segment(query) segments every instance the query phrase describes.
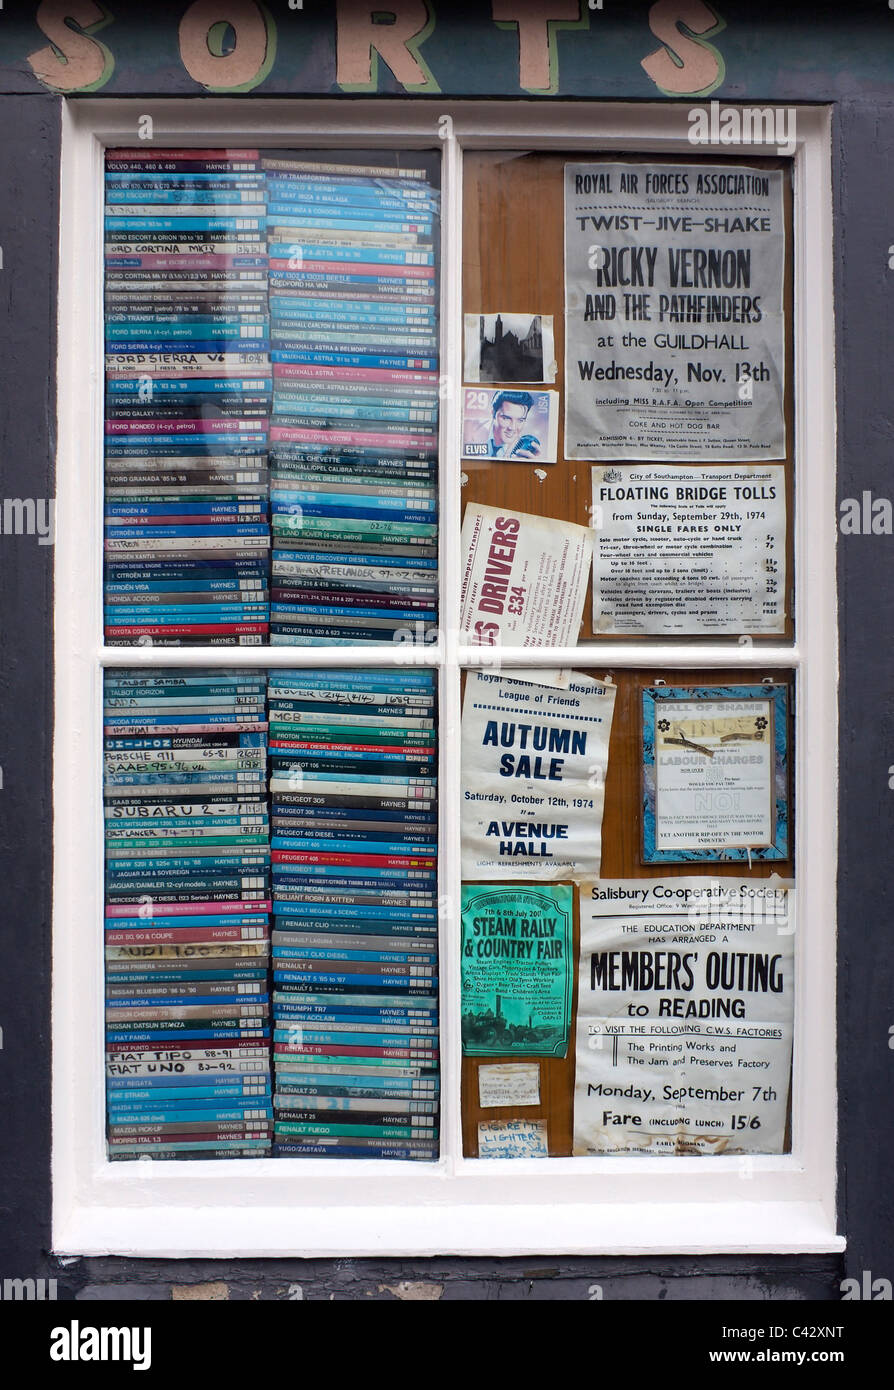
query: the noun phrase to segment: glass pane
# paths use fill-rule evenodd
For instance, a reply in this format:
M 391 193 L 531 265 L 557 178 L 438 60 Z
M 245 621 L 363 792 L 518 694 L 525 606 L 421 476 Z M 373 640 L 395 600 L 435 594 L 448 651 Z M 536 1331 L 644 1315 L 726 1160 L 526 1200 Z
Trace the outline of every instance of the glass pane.
M 427 1160 L 438 1157 L 437 780 L 436 675 L 426 670 L 133 670 L 105 672 L 104 726 L 106 1026 L 109 1157 L 116 1160 L 310 1156 Z
M 106 152 L 106 502 L 105 641 L 111 646 L 380 645 L 424 640 L 437 621 L 437 500 L 439 204 L 437 155 L 423 153 L 117 149 Z
M 791 839 L 794 672 L 777 672 L 772 682 L 744 678 L 740 670 L 582 672 L 492 670 L 466 674 L 462 718 L 462 999 L 464 1152 L 469 1156 L 557 1156 L 601 1154 L 743 1154 L 787 1151 L 794 986 L 794 849 Z
M 465 339 L 462 426 L 463 567 L 476 548 L 462 624 L 473 642 L 483 645 L 573 644 L 611 638 L 761 642 L 793 639 L 794 473 L 791 186 L 789 165 L 781 159 L 656 158 L 468 151 L 464 158 L 463 302 Z

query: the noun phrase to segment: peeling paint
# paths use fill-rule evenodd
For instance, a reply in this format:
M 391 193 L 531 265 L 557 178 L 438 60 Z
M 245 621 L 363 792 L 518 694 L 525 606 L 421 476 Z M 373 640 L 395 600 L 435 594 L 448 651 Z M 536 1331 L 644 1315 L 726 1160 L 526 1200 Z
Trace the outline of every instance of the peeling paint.
M 183 1285 L 173 1285 L 171 1289 L 171 1297 L 173 1301 L 229 1301 L 230 1291 L 228 1285 L 224 1282 L 220 1281 L 201 1284 Z
M 404 1301 L 438 1301 L 443 1297 L 444 1285 L 419 1281 L 413 1281 L 405 1280 L 395 1285 L 388 1285 L 380 1284 L 377 1290 L 381 1293 L 387 1292 L 397 1299 Z

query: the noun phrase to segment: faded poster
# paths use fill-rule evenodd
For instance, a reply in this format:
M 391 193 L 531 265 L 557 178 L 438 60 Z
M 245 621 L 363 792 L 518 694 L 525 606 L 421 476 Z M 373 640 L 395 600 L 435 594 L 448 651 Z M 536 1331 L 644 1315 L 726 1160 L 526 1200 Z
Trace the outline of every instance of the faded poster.
M 593 539 L 590 528 L 502 508 L 470 503 L 465 510 L 461 539 L 463 562 L 460 633 L 471 645 L 532 647 L 577 645 L 592 557 Z M 567 673 L 531 671 L 530 678 L 552 685 L 567 684 Z
M 514 1106 L 538 1106 L 540 1102 L 540 1063 L 503 1063 L 487 1064 L 481 1063 L 478 1068 L 478 1095 L 480 1108 L 494 1108 Z
M 592 533 L 587 527 L 549 517 L 537 517 L 505 507 L 489 507 L 470 501 L 463 518 L 462 548 L 464 557 L 461 628 L 473 646 L 576 646 L 592 557 Z
M 649 466 L 631 469 L 599 466 L 592 469 L 592 516 L 594 546 L 593 630 L 609 634 L 692 635 L 782 633 L 785 627 L 786 553 L 785 473 L 782 464 L 762 467 L 683 468 L 668 466 Z
M 467 675 L 462 720 L 462 873 L 466 879 L 569 880 L 599 876 L 604 789 L 616 687 L 573 672 L 567 690 L 511 679 L 487 672 L 471 671 Z
M 581 889 L 581 943 L 579 972 L 574 1115 L 574 1154 L 651 1154 L 780 1153 L 784 1143 L 792 1047 L 794 890 L 779 879 L 679 878 L 600 881 Z
M 608 162 L 565 165 L 566 385 L 565 457 L 569 459 L 764 460 L 785 457 L 783 277 L 784 273 L 783 176 L 780 170 L 698 164 L 629 164 Z
M 548 1134 L 546 1122 L 538 1120 L 513 1119 L 505 1120 L 478 1121 L 479 1158 L 484 1159 L 548 1158 Z
M 573 889 L 567 885 L 533 888 L 462 885 L 462 1049 L 466 1056 L 498 1056 L 503 1055 L 564 1057 L 567 1053 L 571 1009 Z
M 776 828 L 776 752 L 774 702 L 768 690 L 768 698 L 667 700 L 660 703 L 654 729 L 654 847 L 657 853 L 772 846 Z

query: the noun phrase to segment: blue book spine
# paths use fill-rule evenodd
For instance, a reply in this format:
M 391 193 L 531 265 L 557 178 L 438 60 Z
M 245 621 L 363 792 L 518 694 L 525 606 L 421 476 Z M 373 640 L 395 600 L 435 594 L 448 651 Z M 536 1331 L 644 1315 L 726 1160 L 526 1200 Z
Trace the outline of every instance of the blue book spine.
M 439 360 L 435 357 L 420 357 L 380 356 L 362 353 L 298 351 L 282 349 L 271 351 L 271 359 L 274 363 L 291 364 L 369 367 L 397 370 L 435 370 Z
M 353 506 L 331 505 L 308 501 L 304 505 L 275 504 L 273 508 L 273 524 L 275 529 L 278 519 L 294 517 L 329 517 L 335 520 L 368 520 L 409 522 L 433 525 L 431 509 L 396 507 L 386 507 L 380 504 L 389 499 L 378 499 L 370 497 L 371 506 Z M 433 530 L 424 534 L 435 535 Z M 395 514 L 389 518 L 388 513 Z
M 221 671 L 169 676 L 158 673 L 123 669 L 119 671 L 107 670 L 105 681 L 106 689 L 113 688 L 138 696 L 145 690 L 168 690 L 172 692 L 189 694 L 192 687 L 198 693 L 220 689 L 222 694 L 232 694 L 236 696 L 265 691 L 267 684 L 267 675 L 231 674 Z M 137 571 L 138 577 L 143 578 L 143 565 L 123 561 L 117 568 Z M 228 572 L 214 570 L 212 562 L 204 562 L 203 571 L 209 578 L 219 573 L 226 576 Z M 178 567 L 184 567 L 182 562 L 176 562 Z M 243 560 L 241 568 L 247 567 Z
M 197 1101 L 217 1101 L 231 1099 L 244 1099 L 263 1103 L 269 1094 L 269 1085 L 263 1092 L 230 1080 L 228 1085 L 215 1087 L 203 1085 L 191 1087 L 163 1086 L 146 1085 L 144 1080 L 142 1087 L 125 1089 L 107 1083 L 108 1107 L 110 1115 L 141 1103 L 147 1103 L 153 1108 L 167 1108 L 171 1102 L 191 1104 Z
M 342 1008 L 336 1005 L 308 1007 L 305 1002 L 307 995 L 276 995 L 277 1010 L 299 1022 L 304 1020 L 318 1027 L 337 1022 L 354 1023 L 379 1023 L 399 1030 L 403 1024 L 437 1029 L 437 1016 L 430 1013 L 405 1007 L 376 1010 L 372 1008 L 362 1009 L 351 1007 Z M 419 1085 L 415 1078 L 377 1078 L 377 1083 L 384 1088 L 412 1089 Z M 331 1075 L 326 1083 L 322 1075 L 314 1078 L 314 1084 L 358 1085 L 367 1083 L 357 1077 Z
M 174 352 L 183 351 L 187 342 L 189 352 L 209 354 L 232 353 L 244 346 L 249 346 L 247 340 L 225 336 L 197 339 L 176 339 L 168 336 L 163 339 L 155 338 L 128 339 L 108 344 L 109 351 L 133 353 L 153 353 Z M 265 338 L 260 340 L 251 340 L 251 350 L 267 354 L 270 350 L 271 342 Z M 174 440 L 164 439 L 164 444 L 179 443 L 179 438 Z
M 270 176 L 267 182 L 268 197 L 292 205 L 296 203 L 312 208 L 341 207 L 349 212 L 366 207 L 392 210 L 404 218 L 418 210 L 436 214 L 439 204 L 429 189 L 408 190 L 404 193 L 372 185 L 347 187 L 341 183 L 331 182 L 311 184 Z
M 240 914 L 177 915 L 173 916 L 156 915 L 150 918 L 134 917 L 118 917 L 106 919 L 106 932 L 161 929 L 166 931 L 172 929 L 189 929 L 197 927 L 236 927 L 243 928 L 252 927 L 266 929 L 268 924 L 268 914 L 264 913 Z
M 339 1139 L 337 1143 L 328 1144 L 316 1142 L 274 1142 L 272 1150 L 274 1157 L 339 1159 L 348 1161 L 359 1159 L 387 1159 L 393 1161 L 437 1161 L 440 1152 L 437 1144 L 430 1146 L 420 1145 L 417 1140 L 414 1146 L 401 1146 L 400 1142 L 362 1147 L 351 1145 L 348 1139 Z
M 275 670 L 270 673 L 271 684 L 279 688 L 291 688 L 351 691 L 359 689 L 394 692 L 402 695 L 411 692 L 422 692 L 433 695 L 436 689 L 436 679 L 432 673 L 426 672 L 353 669 L 348 672 L 340 670 L 324 673 L 297 671 Z
M 274 835 L 271 842 L 271 849 L 332 852 L 337 853 L 357 853 L 357 842 L 281 835 Z M 411 847 L 390 841 L 364 840 L 363 845 L 363 854 L 405 855 L 414 853 L 430 857 L 437 854 L 438 848 L 436 843 L 419 844 Z
M 261 172 L 173 172 L 155 172 L 135 169 L 121 170 L 109 169 L 105 177 L 105 187 L 125 189 L 129 187 L 190 188 L 228 188 L 232 186 L 252 187 L 262 190 L 266 188 L 267 181 Z
M 409 430 L 418 425 L 432 425 L 437 422 L 438 414 L 437 409 L 425 409 L 413 406 L 404 407 L 308 400 L 292 396 L 287 398 L 279 397 L 273 408 L 273 424 L 280 423 L 276 417 L 280 415 L 299 417 L 303 420 L 323 420 L 327 423 L 338 421 L 360 421 L 363 428 L 365 422 L 382 421 L 405 424 Z
M 138 1025 L 128 1029 L 106 1029 L 106 1043 L 131 1042 L 164 1043 L 169 1042 L 212 1042 L 216 1040 L 253 1039 L 270 1038 L 270 1029 L 262 1027 L 209 1029 L 205 1028 L 192 1030 L 187 1028 L 167 1027 L 163 1030 L 139 1029 Z
M 437 197 L 436 191 L 421 172 L 418 176 L 396 172 L 385 174 L 364 173 L 350 174 L 334 174 L 330 171 L 284 169 L 268 162 L 267 171 L 269 176 L 284 182 L 292 182 L 309 186 L 332 185 L 350 191 L 368 189 L 378 189 L 400 193 L 406 190 L 412 192 L 419 191 Z
M 107 539 L 136 539 L 143 540 L 213 538 L 267 536 L 269 528 L 265 525 L 255 525 L 247 523 L 232 525 L 182 525 L 172 526 L 152 525 L 151 530 L 138 526 L 122 526 L 106 525 L 105 534 Z
M 414 988 L 437 986 L 437 977 L 420 976 L 408 977 L 402 974 L 390 974 L 386 973 L 366 975 L 352 972 L 345 974 L 337 971 L 297 972 L 283 970 L 274 972 L 274 980 L 285 982 L 301 982 L 310 985 L 349 985 L 353 988 L 383 988 L 400 989 L 405 988 L 411 983 Z
M 244 1160 L 248 1158 L 278 1156 L 279 1150 L 273 1148 L 267 1137 L 259 1142 L 232 1142 L 228 1138 L 208 1143 L 171 1142 L 161 1141 L 149 1144 L 124 1142 L 109 1139 L 108 1156 L 110 1162 L 130 1162 L 135 1158 L 145 1158 L 152 1161 L 201 1161 L 205 1159 L 219 1159 Z
M 154 715 L 151 711 L 138 715 L 122 715 L 115 711 L 108 712 L 107 723 L 111 726 L 125 728 L 141 728 L 148 724 L 162 728 L 170 726 L 182 726 L 187 732 L 192 725 L 236 725 L 235 729 L 229 731 L 238 731 L 241 722 L 256 722 L 253 711 L 249 720 L 238 720 L 235 714 L 202 713 L 198 714 Z M 264 722 L 263 715 L 259 714 L 258 722 Z
M 185 576 L 179 579 L 142 583 L 137 581 L 106 583 L 104 592 L 109 596 L 140 596 L 149 593 L 174 593 L 186 590 L 190 592 L 207 592 L 211 594 L 260 595 L 267 591 L 267 583 L 253 579 L 221 579 L 211 580 L 200 577 Z
M 322 834 L 314 822 L 314 838 L 319 840 L 328 847 L 336 845 L 337 839 L 342 839 L 351 844 L 354 849 L 368 843 L 368 838 L 378 827 L 376 822 L 364 822 L 365 828 L 347 831 L 340 828 L 326 829 Z M 422 829 L 418 828 L 397 832 L 391 831 L 392 841 L 400 846 L 399 852 L 403 853 L 408 849 L 426 852 L 427 838 Z M 274 814 L 275 829 L 280 833 L 300 835 L 303 827 L 300 819 L 279 816 Z M 126 824 L 145 825 L 145 821 L 133 821 Z M 335 848 L 334 852 L 344 852 Z M 117 825 L 124 822 L 113 822 Z M 191 818 L 188 823 L 192 824 Z
M 167 828 L 173 825 L 178 829 L 239 827 L 247 830 L 257 825 L 264 829 L 268 824 L 266 813 L 259 811 L 257 815 L 196 816 L 152 817 L 129 816 L 111 818 L 107 811 L 105 823 L 107 831 L 122 829 L 120 833 L 127 833 L 134 828 L 146 829 L 155 826 Z M 133 921 L 135 925 L 146 925 L 145 920 L 135 915 Z M 157 925 L 159 920 L 155 917 L 148 925 Z M 174 925 L 177 919 L 171 919 L 170 925 Z
M 184 624 L 221 625 L 268 621 L 268 606 L 249 605 L 237 607 L 224 605 L 205 606 L 181 606 L 164 607 L 156 606 L 147 606 L 143 608 L 113 608 L 104 610 L 105 627 L 154 626 L 175 626 Z
M 393 510 L 403 513 L 409 510 L 425 514 L 420 519 L 429 519 L 437 510 L 437 498 L 428 499 L 412 494 L 389 496 L 326 492 L 298 489 L 282 490 L 273 486 L 270 492 L 270 499 L 281 512 L 301 511 L 308 505 L 342 508 L 355 508 L 360 499 L 364 511 L 376 511 Z
M 247 981 L 266 980 L 267 976 L 266 967 L 258 969 L 247 968 L 204 971 L 189 966 L 158 972 L 117 972 L 107 967 L 106 980 L 108 984 L 148 984 L 175 983 L 181 981 L 193 982 L 227 980 Z
M 106 1000 L 106 1009 L 119 1007 L 138 1007 L 161 1008 L 185 1004 L 191 1006 L 199 1005 L 242 1004 L 250 1003 L 265 1007 L 269 1002 L 269 994 L 259 992 L 250 994 L 218 995 L 198 996 L 194 995 L 170 994 L 144 995 L 137 994 Z M 173 1084 L 186 1078 L 167 1076 L 163 1080 Z M 155 1084 L 158 1078 L 140 1078 L 142 1084 Z M 203 1078 L 203 1084 L 209 1084 L 214 1078 Z M 229 1077 L 229 1082 L 233 1085 L 233 1078 Z M 127 1078 L 118 1078 L 119 1082 Z
M 233 461 L 228 465 L 229 471 L 241 472 L 244 468 L 266 470 L 266 434 L 259 438 L 245 443 L 242 436 L 222 435 L 206 436 L 194 435 L 163 437 L 161 444 L 153 436 L 140 438 L 135 435 L 122 446 L 106 438 L 106 460 L 124 459 L 139 456 L 159 461 L 159 472 L 179 471 L 179 461 L 185 454 L 201 459 L 211 459 L 223 455 L 230 455 Z M 112 563 L 132 563 L 122 557 Z M 182 558 L 168 563 L 184 563 Z M 184 449 L 184 441 L 188 441 L 188 448 Z M 219 565 L 221 560 L 213 560 L 214 564 Z
M 213 1104 L 206 1107 L 194 1106 L 188 1108 L 170 1105 L 166 1107 L 148 1107 L 145 1111 L 135 1107 L 131 1110 L 122 1109 L 110 1113 L 111 1122 L 116 1125 L 169 1124 L 178 1121 L 185 1123 L 208 1120 L 214 1123 L 246 1120 L 246 1111 L 250 1112 L 252 1119 L 272 1119 L 272 1105 L 259 1096 L 256 1103 L 249 1102 L 245 1106 L 235 1105 L 228 1108 Z
M 419 1047 L 414 1045 L 420 1041 L 415 1035 L 395 1033 L 349 1033 L 306 1030 L 302 1028 L 301 1044 L 309 1045 L 350 1046 L 385 1048 L 412 1049 L 415 1053 L 427 1056 L 436 1054 L 437 1047 Z M 274 1030 L 274 1042 L 294 1043 L 294 1038 L 289 1030 Z
M 270 1090 L 270 1081 L 263 1066 L 258 1064 L 257 1072 L 190 1075 L 165 1072 L 149 1076 L 142 1075 L 112 1076 L 107 1078 L 107 1087 L 110 1092 L 137 1094 L 138 1099 L 150 1099 L 161 1090 L 177 1090 L 182 1093 L 199 1088 L 208 1096 L 220 1093 L 238 1095 L 255 1094 L 260 1086 L 262 1095 Z M 145 1097 L 139 1093 L 146 1091 Z
M 224 216 L 216 217 L 212 215 L 196 217 L 146 217 L 108 216 L 105 220 L 106 232 L 121 232 L 202 231 L 265 232 L 266 217 L 247 215 L 243 217 Z
M 349 780 L 360 786 L 368 785 L 376 788 L 385 786 L 412 790 L 420 795 L 429 793 L 434 794 L 436 778 L 422 775 L 403 776 L 374 774 L 370 775 L 351 773 Z M 330 773 L 315 771 L 307 780 L 317 782 L 342 782 L 346 780 L 343 772 L 339 771 Z M 278 775 L 274 769 L 274 776 Z
M 273 947 L 273 962 L 295 960 L 309 960 L 335 963 L 340 962 L 363 962 L 400 965 L 419 964 L 429 967 L 436 965 L 436 954 L 415 952 L 395 952 L 351 951 L 343 949 L 329 951 L 318 947 L 301 948 L 281 947 Z
M 107 709 L 107 723 L 124 728 L 142 728 L 143 724 L 152 724 L 164 730 L 168 727 L 183 726 L 185 733 L 189 733 L 190 726 L 206 724 L 234 724 L 235 728 L 227 733 L 237 733 L 242 724 L 264 721 L 263 709 L 253 701 L 247 701 L 228 710 L 228 705 L 221 709 L 214 701 L 214 708 L 205 709 L 197 708 L 187 713 L 181 710 L 173 714 L 158 714 L 153 712 L 153 702 L 145 709 Z M 264 730 L 246 730 L 246 733 L 261 734 Z M 159 708 L 165 708 L 164 698 Z
M 353 905 L 327 904 L 325 908 L 326 916 L 331 919 L 333 924 L 337 924 L 340 918 L 349 919 L 360 918 L 381 919 L 382 908 L 374 905 Z M 389 908 L 389 926 L 394 919 L 413 922 L 437 922 L 437 910 L 398 907 L 393 909 Z M 318 918 L 321 910 L 319 904 L 309 902 L 303 903 L 277 903 L 275 910 L 277 917 L 303 917 Z
M 272 1150 L 268 1139 L 251 1140 L 247 1141 L 224 1138 L 198 1142 L 194 1140 L 173 1143 L 166 1140 L 150 1144 L 130 1143 L 113 1140 L 109 1142 L 109 1157 L 113 1162 L 123 1157 L 151 1156 L 157 1159 L 198 1156 L 207 1154 L 209 1158 L 226 1157 L 238 1158 L 243 1157 L 267 1156 Z M 394 1157 L 398 1151 L 383 1150 L 381 1155 Z M 432 1156 L 437 1157 L 436 1150 Z
M 107 186 L 105 192 L 106 205 L 118 212 L 120 206 L 144 206 L 150 204 L 189 205 L 199 209 L 206 206 L 244 204 L 249 211 L 258 210 L 263 213 L 266 205 L 266 194 L 263 189 L 247 188 L 234 185 L 225 189 L 175 188 L 163 188 L 138 185 L 129 187 Z
M 271 758 L 280 760 L 281 768 L 286 767 L 297 761 L 315 759 L 324 759 L 336 766 L 339 761 L 354 762 L 370 761 L 374 763 L 389 762 L 400 764 L 408 762 L 429 762 L 434 765 L 436 761 L 435 756 L 412 750 L 388 751 L 384 748 L 377 748 L 369 752 L 356 748 L 338 750 L 316 745 L 295 751 L 277 748 L 274 743 L 269 750 Z M 274 773 L 279 769 L 274 766 Z
M 151 399 L 159 395 L 177 397 L 178 404 L 183 396 L 226 394 L 264 393 L 272 391 L 272 378 L 237 379 L 233 378 L 166 379 L 154 377 L 149 379 L 151 386 Z M 112 397 L 137 395 L 146 388 L 146 381 L 139 378 L 115 379 L 107 383 L 107 394 Z
M 306 229 L 316 231 L 354 231 L 398 235 L 418 235 L 424 238 L 430 238 L 433 230 L 433 222 L 422 215 L 415 217 L 405 210 L 399 218 L 379 217 L 373 207 L 367 207 L 368 216 L 356 216 L 359 209 L 334 210 L 332 215 L 318 215 L 327 210 L 314 207 L 305 210 L 302 205 L 289 201 L 268 203 L 266 211 L 268 223 L 278 227 Z
M 436 312 L 433 305 L 408 305 L 383 303 L 371 300 L 368 304 L 349 299 L 336 300 L 320 299 L 307 296 L 280 296 L 272 295 L 269 301 L 271 316 L 305 319 L 311 322 L 355 322 L 360 323 L 379 322 L 407 324 L 411 327 L 430 327 L 436 322 Z
M 178 253 L 165 252 L 163 246 L 153 252 L 116 254 L 108 251 L 105 256 L 105 265 L 107 269 L 119 270 L 134 269 L 144 269 L 143 262 L 144 256 L 169 255 Z M 268 265 L 268 256 L 262 255 L 227 253 L 228 269 L 266 269 Z M 213 250 L 203 254 L 216 254 Z M 204 258 L 197 255 L 196 259 Z
M 275 863 L 273 867 L 273 884 L 274 912 L 279 911 L 282 903 L 299 894 L 309 897 L 330 894 L 382 897 L 390 905 L 395 899 L 398 905 L 424 908 L 432 905 L 438 877 L 434 870 L 408 870 L 365 868 L 352 873 L 349 865 L 294 864 L 286 865 Z
M 251 520 L 266 513 L 266 500 L 229 502 L 210 499 L 203 501 L 178 500 L 167 502 L 117 502 L 111 501 L 106 503 L 105 519 L 130 518 L 177 515 L 241 517 Z
M 244 317 L 221 316 L 189 317 L 187 321 L 174 315 L 160 315 L 136 320 L 131 316 L 121 319 L 106 317 L 106 338 L 147 336 L 158 333 L 184 337 L 208 337 L 215 336 L 241 338 L 255 340 L 268 336 L 262 331 L 269 322 L 267 316 L 252 315 L 247 322 Z
M 273 242 L 268 245 L 268 253 L 272 261 L 279 260 L 292 261 L 300 256 L 303 262 L 332 261 L 373 265 L 418 266 L 434 266 L 434 252 L 413 249 L 392 249 L 375 246 L 355 247 L 337 244 L 329 245 L 296 241 L 292 243 Z M 289 269 L 301 269 L 300 264 Z
M 317 551 L 310 549 L 295 550 L 278 547 L 275 552 L 276 559 L 291 563 L 323 563 L 335 565 L 346 565 L 392 567 L 398 569 L 436 570 L 438 563 L 436 559 L 427 557 L 405 556 L 400 557 L 378 556 L 348 552 L 344 553 Z
M 427 827 L 437 827 L 437 817 L 423 813 L 388 810 L 361 809 L 321 806 L 294 806 L 282 804 L 279 799 L 273 809 L 274 817 L 288 820 L 299 826 L 309 819 L 318 820 L 342 820 L 347 817 L 352 820 L 359 820 L 369 824 L 370 830 L 375 830 L 380 822 L 398 821 L 415 824 L 416 830 L 407 830 L 407 834 L 423 833 Z M 364 831 L 351 832 L 363 836 Z
M 285 621 L 299 621 L 303 618 L 311 618 L 316 614 L 320 615 L 321 620 L 327 617 L 347 617 L 356 618 L 369 617 L 378 618 L 385 617 L 395 624 L 407 623 L 418 620 L 422 622 L 435 621 L 437 616 L 436 610 L 432 609 L 399 610 L 375 608 L 368 608 L 352 605 L 338 606 L 334 605 L 292 604 L 276 602 L 270 605 L 271 620 L 278 619 Z
M 322 274 L 318 271 L 284 269 L 270 267 L 270 284 L 311 284 L 318 287 L 353 286 L 392 290 L 397 295 L 425 295 L 433 298 L 434 293 L 433 282 L 426 277 L 404 277 L 384 274 L 374 275 L 343 272 Z M 119 263 L 107 258 L 107 265 Z M 127 260 L 121 263 L 126 267 Z
M 277 188 L 268 188 L 268 220 L 270 224 L 312 226 L 324 222 L 329 229 L 347 226 L 371 230 L 401 233 L 416 232 L 431 240 L 434 222 L 438 215 L 438 209 L 426 201 L 411 202 L 392 200 L 359 199 L 352 202 L 340 202 L 330 199 L 312 199 L 302 196 L 291 196 L 287 191 Z
M 177 865 L 182 873 L 188 870 L 204 871 L 207 875 L 218 869 L 234 872 L 239 869 L 255 869 L 262 872 L 269 864 L 269 856 L 264 850 L 255 850 L 250 853 L 208 856 L 178 856 Z M 135 858 L 131 856 L 123 856 L 113 862 L 119 875 L 127 871 L 138 872 L 147 878 L 157 873 L 163 876 L 172 863 L 168 856 L 158 856 Z M 217 774 L 201 774 L 201 780 L 208 781 Z M 150 785 L 157 785 L 159 778 L 148 779 Z M 220 774 L 221 780 L 234 780 L 228 775 Z M 173 777 L 164 777 L 163 781 L 173 780 Z

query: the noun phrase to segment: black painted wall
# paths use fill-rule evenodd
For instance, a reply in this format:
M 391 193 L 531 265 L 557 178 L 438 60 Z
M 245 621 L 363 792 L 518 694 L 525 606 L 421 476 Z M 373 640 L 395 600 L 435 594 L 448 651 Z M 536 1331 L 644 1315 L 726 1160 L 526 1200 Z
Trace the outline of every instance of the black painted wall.
M 4 965 L 0 977 L 2 1135 L 0 1139 L 0 1276 L 36 1276 L 49 1242 L 50 927 L 51 923 L 52 617 L 53 546 L 39 544 L 37 536 L 1 534 L 0 543 L 0 850 L 2 856 L 0 924 Z M 0 250 L 0 500 L 54 498 L 56 307 L 60 133 L 60 102 L 50 95 L 0 98 Z
M 894 656 L 885 639 L 894 626 L 894 536 L 840 536 L 841 752 L 839 904 L 841 985 L 838 1021 L 841 1063 L 840 1222 L 849 1242 L 846 1256 L 480 1259 L 289 1261 L 145 1261 L 115 1258 L 57 1262 L 50 1253 L 49 1122 L 52 695 L 52 549 L 31 536 L 0 535 L 0 542 L 0 846 L 3 950 L 0 977 L 0 1114 L 0 1278 L 57 1278 L 59 1298 L 159 1300 L 195 1284 L 200 1298 L 303 1299 L 660 1300 L 837 1300 L 843 1277 L 894 1278 L 894 1193 L 887 1177 L 894 1116 L 894 927 L 889 866 L 894 802 L 887 768 L 894 763 Z M 894 459 L 894 270 L 888 270 L 888 249 L 894 242 L 894 102 L 878 100 L 876 80 L 841 96 L 842 74 L 831 68 L 810 81 L 798 73 L 798 99 L 835 100 L 834 181 L 840 497 L 891 496 Z M 50 94 L 0 95 L 0 324 L 0 499 L 53 497 L 55 433 L 55 302 L 58 223 L 60 100 Z
M 894 628 L 894 536 L 882 535 L 839 535 L 839 612 L 841 649 L 840 738 L 841 770 L 839 876 L 840 1197 L 841 1227 L 848 1236 L 847 1275 L 862 1279 L 863 1270 L 890 1280 L 894 1271 L 894 1198 L 890 1181 L 890 1145 L 894 1132 L 894 1028 L 894 904 L 890 872 L 894 790 L 889 785 L 889 768 L 894 762 L 894 653 L 886 638 Z M 894 162 L 894 104 L 848 99 L 837 107 L 835 176 L 839 498 L 892 498 L 894 478 L 894 269 L 888 269 L 889 250 L 894 258 L 894 189 L 889 178 L 878 176 Z

